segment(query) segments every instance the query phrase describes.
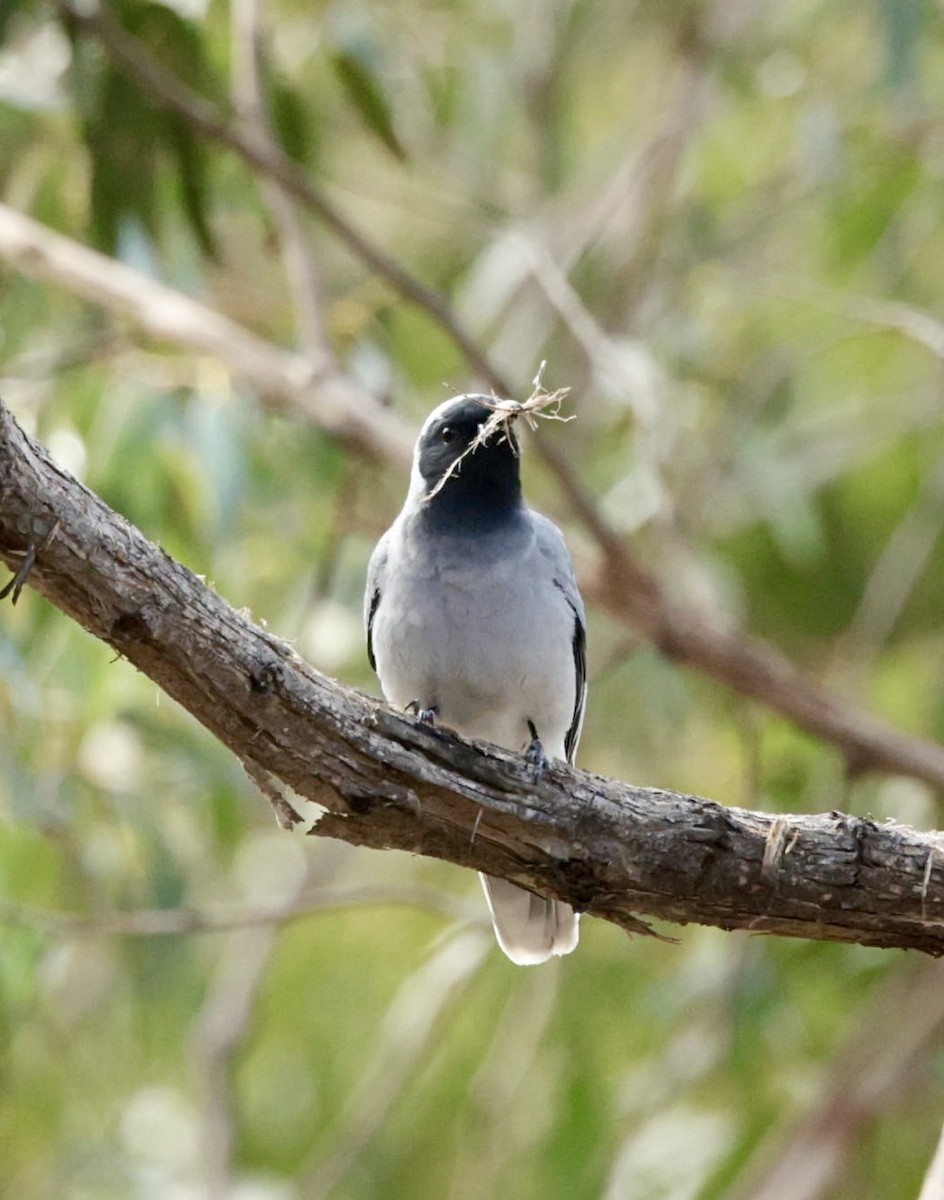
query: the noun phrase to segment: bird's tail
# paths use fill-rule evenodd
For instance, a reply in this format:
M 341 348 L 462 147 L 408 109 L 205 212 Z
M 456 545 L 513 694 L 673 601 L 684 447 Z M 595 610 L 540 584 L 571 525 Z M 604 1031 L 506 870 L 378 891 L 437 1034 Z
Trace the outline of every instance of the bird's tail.
M 517 965 L 533 965 L 547 961 L 551 956 L 568 954 L 576 948 L 579 936 L 578 915 L 567 903 L 538 896 L 501 879 L 480 874 L 497 939 L 503 952 Z

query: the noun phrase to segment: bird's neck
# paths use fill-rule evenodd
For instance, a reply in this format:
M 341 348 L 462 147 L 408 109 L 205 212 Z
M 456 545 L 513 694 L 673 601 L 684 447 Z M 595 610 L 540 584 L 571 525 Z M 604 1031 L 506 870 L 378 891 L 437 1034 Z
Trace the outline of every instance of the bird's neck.
M 466 534 L 486 533 L 514 521 L 525 510 L 519 477 L 496 475 L 487 480 L 464 479 L 460 476 L 450 478 L 434 496 L 424 498 L 419 507 L 419 517 L 430 531 L 435 533 Z

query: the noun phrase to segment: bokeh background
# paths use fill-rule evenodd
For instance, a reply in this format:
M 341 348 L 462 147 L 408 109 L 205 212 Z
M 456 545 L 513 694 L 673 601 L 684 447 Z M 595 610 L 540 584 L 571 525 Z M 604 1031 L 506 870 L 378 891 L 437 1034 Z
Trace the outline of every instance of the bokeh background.
M 262 103 L 281 143 L 347 218 L 416 277 L 439 291 L 523 397 L 542 358 L 548 387 L 570 386 L 573 423 L 547 429 L 605 515 L 676 598 L 777 644 L 809 673 L 898 727 L 935 740 L 944 728 L 944 324 L 944 16 L 932 0 L 705 0 L 518 0 L 150 3 L 124 0 L 108 10 L 169 71 L 224 108 L 246 103 L 246 34 L 258 36 Z M 926 962 L 898 953 L 683 928 L 668 945 L 587 920 L 578 954 L 534 971 L 515 968 L 492 946 L 475 877 L 440 864 L 284 834 L 231 756 L 149 682 L 30 591 L 0 611 L 0 1191 L 19 1200 L 392 1198 L 891 1200 L 918 1195 L 944 1116 L 944 980 Z M 133 319 L 106 314 L 54 279 L 39 283 L 0 262 L 0 391 L 21 422 L 106 501 L 330 676 L 373 692 L 359 609 L 367 555 L 403 498 L 404 471 L 352 454 L 293 411 L 276 414 L 216 360 L 143 337 Z M 0 4 L 0 200 L 292 348 L 312 334 L 292 284 L 290 223 L 296 220 L 318 289 L 318 320 L 346 375 L 416 424 L 446 395 L 480 383 L 446 332 L 213 139 L 151 103 L 95 36 L 50 2 Z M 590 612 L 590 708 L 578 762 L 601 773 L 771 811 L 844 810 L 934 828 L 940 799 L 914 779 L 848 776 L 838 750 L 715 682 L 671 664 L 630 629 Z M 554 479 L 532 454 L 524 467 L 531 501 L 560 522 L 578 553 L 588 542 Z

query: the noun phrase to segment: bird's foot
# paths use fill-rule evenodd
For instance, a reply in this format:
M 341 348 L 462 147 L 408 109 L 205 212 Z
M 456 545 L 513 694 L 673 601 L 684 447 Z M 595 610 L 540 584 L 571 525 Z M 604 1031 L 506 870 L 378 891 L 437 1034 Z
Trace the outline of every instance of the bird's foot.
M 533 722 L 529 720 L 527 724 L 532 738 L 525 751 L 525 759 L 531 768 L 536 781 L 550 765 L 550 761 L 546 755 Z
M 431 726 L 435 725 L 435 720 L 438 710 L 434 707 L 424 708 L 418 699 L 414 699 L 406 705 L 406 711 L 417 717 L 420 722 L 425 725 Z

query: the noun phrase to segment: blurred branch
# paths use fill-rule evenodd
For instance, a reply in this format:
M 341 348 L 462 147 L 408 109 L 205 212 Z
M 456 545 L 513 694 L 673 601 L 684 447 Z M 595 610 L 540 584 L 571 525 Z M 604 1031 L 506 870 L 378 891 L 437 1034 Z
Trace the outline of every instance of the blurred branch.
M 556 477 L 573 510 L 598 545 L 581 563 L 580 582 L 585 595 L 620 621 L 642 633 L 668 657 L 710 677 L 784 715 L 806 731 L 839 747 L 853 772 L 876 769 L 911 776 L 944 790 L 944 747 L 896 731 L 818 683 L 773 646 L 723 626 L 716 617 L 692 605 L 679 607 L 668 589 L 633 556 L 620 536 L 608 525 L 562 453 L 544 436 L 534 435 L 535 448 Z M 31 275 L 50 279 L 95 303 L 135 320 L 148 334 L 214 357 L 249 380 L 276 407 L 289 408 L 370 456 L 402 466 L 410 460 L 412 436 L 403 421 L 327 362 L 320 376 L 307 359 L 278 348 L 186 296 L 50 230 L 10 208 L 0 205 L 0 255 Z
M 936 358 L 944 361 L 944 322 L 922 308 L 899 301 L 889 301 L 839 292 L 823 287 L 806 285 L 800 286 L 788 280 L 771 290 L 774 295 L 785 295 L 797 302 L 815 307 L 825 312 L 887 332 L 897 333 L 928 350 Z
M 890 534 L 869 575 L 858 606 L 848 626 L 833 648 L 833 655 L 839 661 L 856 664 L 860 669 L 890 635 L 899 620 L 909 598 L 925 571 L 944 528 L 944 465 L 934 464 L 922 484 L 917 500 Z
M 392 1109 L 432 1043 L 436 1044 L 441 1024 L 452 1006 L 472 981 L 491 948 L 491 937 L 483 931 L 467 931 L 449 936 L 404 982 L 384 1017 L 378 1050 L 351 1092 L 335 1126 L 329 1132 L 328 1149 L 323 1153 L 315 1151 L 297 1176 L 300 1194 L 307 1200 L 327 1200 L 345 1177 L 358 1163 L 372 1140 L 383 1128 Z
M 534 1154 L 545 1128 L 534 1119 L 533 1090 L 528 1090 L 528 1083 L 535 1078 L 541 1079 L 541 1052 L 558 1009 L 562 963 L 553 961 L 514 988 L 500 1012 L 495 1032 L 467 1086 L 468 1111 L 463 1118 L 463 1135 L 458 1141 L 450 1188 L 446 1200 L 474 1200 L 501 1195 L 501 1173 L 518 1154 Z
M 114 329 L 97 329 L 66 344 L 54 347 L 46 346 L 33 347 L 16 357 L 4 363 L 3 372 L 5 378 L 29 383 L 44 382 L 78 368 L 86 367 L 90 364 L 107 360 L 119 354 L 125 347 L 125 342 Z
M 585 597 L 617 619 L 634 627 L 671 660 L 691 668 L 776 711 L 816 737 L 834 744 L 844 755 L 851 774 L 879 769 L 920 779 L 939 789 L 944 788 L 944 749 L 936 743 L 899 732 L 815 680 L 770 643 L 728 627 L 716 614 L 692 603 L 677 605 L 668 587 L 644 568 L 602 519 L 560 452 L 545 439 L 540 439 L 542 457 L 551 464 L 572 507 L 593 534 L 602 553 L 578 560 L 580 585 Z
M 311 358 L 285 351 L 182 293 L 54 231 L 7 206 L 0 204 L 0 256 L 31 276 L 49 280 L 118 315 L 134 321 L 147 335 L 193 352 L 211 355 L 250 383 L 273 409 L 291 409 L 363 453 L 403 463 L 410 462 L 411 438 L 403 422 L 350 379 L 340 374 L 326 355 Z
M 168 70 L 138 39 L 127 33 L 110 12 L 107 3 L 89 6 L 68 0 L 59 0 L 59 6 L 67 20 L 97 37 L 110 57 L 151 99 L 181 116 L 195 129 L 221 143 L 265 177 L 275 181 L 313 212 L 363 264 L 405 299 L 430 315 L 447 333 L 489 384 L 495 386 L 486 357 L 471 336 L 466 332 L 442 296 L 428 288 L 360 233 L 338 210 L 319 187 L 313 183 L 303 169 L 269 139 L 242 122 L 228 120 L 209 99 L 199 94 Z M 507 388 L 497 387 L 497 391 L 511 394 Z
M 784 1143 L 772 1148 L 770 1142 L 780 1141 L 777 1134 L 765 1142 L 742 1174 L 745 1182 L 731 1191 L 732 1200 L 822 1200 L 843 1175 L 867 1126 L 884 1114 L 927 1075 L 931 1055 L 940 1046 L 944 1030 L 944 975 L 941 964 L 922 964 L 916 969 L 896 973 L 873 997 L 849 1040 L 823 1073 L 822 1091 L 814 1103 L 805 1103 L 805 1115 Z M 922 1192 L 920 1200 L 938 1200 L 944 1193 L 937 1191 Z
M 311 241 L 306 235 L 297 204 L 283 184 L 264 175 L 260 180 L 261 189 L 278 230 L 285 273 L 292 292 L 300 343 L 305 351 L 316 358 L 334 358 L 324 328 L 320 285 Z M 270 155 L 280 152 L 267 113 L 261 77 L 262 33 L 259 0 L 234 0 L 230 7 L 232 28 L 232 89 L 234 104 L 246 126 L 260 142 L 267 143 Z
M 237 1138 L 233 1077 L 238 1052 L 249 1035 L 255 1003 L 276 943 L 275 928 L 244 929 L 229 938 L 198 1016 L 192 1042 L 192 1051 L 198 1065 L 203 1098 L 199 1161 L 204 1182 L 206 1200 L 225 1200 L 233 1195 L 233 1153 Z
M 936 743 L 898 732 L 818 683 L 767 642 L 720 628 L 696 610 L 673 612 L 668 607 L 664 593 L 657 594 L 658 622 L 649 636 L 669 658 L 692 667 L 783 714 L 801 728 L 837 746 L 844 753 L 850 773 L 857 774 L 876 769 L 914 777 L 940 789 L 944 780 L 944 749 Z M 585 594 L 615 615 L 625 610 L 621 581 L 633 575 L 616 571 L 607 562 L 604 575 L 586 579 Z
M 73 913 L 0 902 L 0 924 L 31 929 L 60 937 L 115 936 L 156 937 L 215 933 L 283 925 L 323 913 L 368 906 L 407 906 L 443 915 L 455 921 L 468 922 L 470 912 L 462 899 L 440 890 L 418 886 L 366 885 L 361 887 L 323 888 L 306 891 L 287 902 L 270 905 L 198 908 L 166 908 L 108 912 L 87 917 Z
M 51 460 L 0 405 L 0 558 L 15 570 L 18 587 L 28 583 L 153 680 L 237 755 L 283 816 L 308 799 L 324 808 L 310 832 L 355 844 L 417 852 L 483 871 L 560 898 L 631 931 L 645 931 L 636 911 L 675 921 L 944 953 L 944 837 L 836 814 L 774 817 L 671 792 L 639 788 L 556 765 L 536 781 L 523 758 L 426 726 L 319 675 L 280 640 L 256 627 Z

